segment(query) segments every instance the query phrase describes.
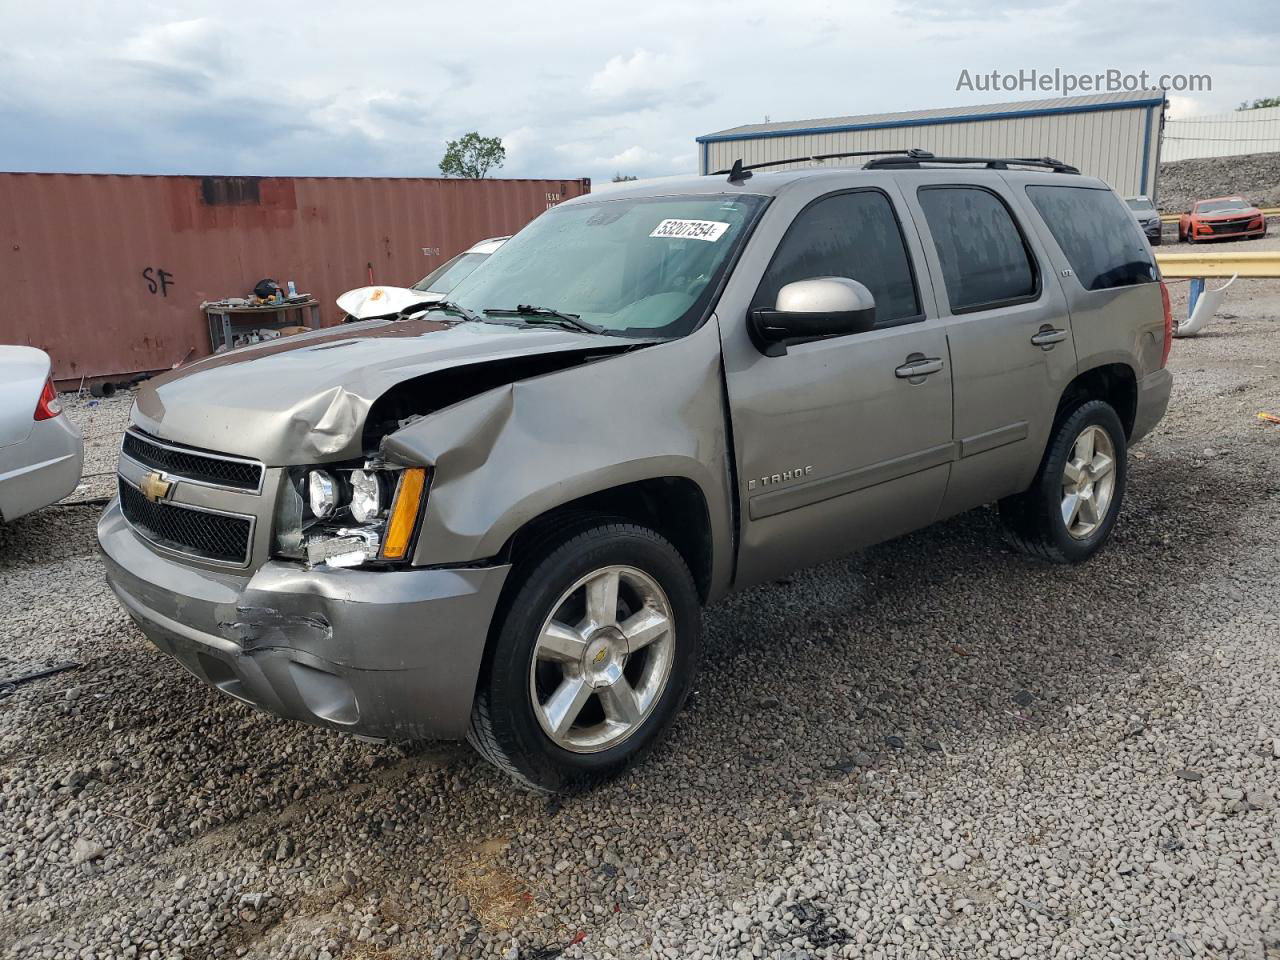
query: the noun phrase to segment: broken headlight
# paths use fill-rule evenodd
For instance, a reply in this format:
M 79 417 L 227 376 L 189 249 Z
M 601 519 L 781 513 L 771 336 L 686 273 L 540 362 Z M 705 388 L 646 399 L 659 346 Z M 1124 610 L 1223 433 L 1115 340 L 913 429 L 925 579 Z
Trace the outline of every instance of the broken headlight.
M 314 468 L 291 471 L 277 511 L 276 554 L 302 559 L 312 566 L 352 567 L 367 563 L 400 562 L 409 559 L 427 493 L 426 469 L 413 467 L 405 468 L 367 461 L 359 466 Z
M 313 516 L 319 518 L 326 518 L 332 515 L 337 507 L 338 488 L 335 478 L 324 470 L 311 470 L 307 476 L 308 505 Z
M 351 496 L 350 509 L 355 520 L 362 523 L 368 523 L 380 516 L 383 510 L 384 500 L 381 481 L 375 471 L 365 470 L 353 470 L 350 475 Z

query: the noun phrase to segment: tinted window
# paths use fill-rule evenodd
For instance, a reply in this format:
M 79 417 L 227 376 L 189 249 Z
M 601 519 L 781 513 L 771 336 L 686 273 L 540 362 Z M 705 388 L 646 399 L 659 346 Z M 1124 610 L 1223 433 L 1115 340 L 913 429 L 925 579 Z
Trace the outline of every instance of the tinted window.
M 1126 212 L 1120 201 L 1111 191 L 1067 186 L 1028 186 L 1027 192 L 1067 259 L 1081 284 L 1090 291 L 1155 281 L 1157 274 L 1149 247 L 1137 224 Z
M 978 187 L 921 187 L 918 196 L 937 250 L 952 311 L 961 312 L 1034 297 L 1038 290 L 1036 272 L 1021 234 L 1004 203 L 993 193 Z
M 865 284 L 876 299 L 876 323 L 891 323 L 919 317 L 921 313 L 903 236 L 889 199 L 877 191 L 860 191 L 829 196 L 812 203 L 797 216 L 779 246 L 757 292 L 753 306 L 771 308 L 776 302 L 779 289 L 791 282 L 825 276 L 847 277 Z

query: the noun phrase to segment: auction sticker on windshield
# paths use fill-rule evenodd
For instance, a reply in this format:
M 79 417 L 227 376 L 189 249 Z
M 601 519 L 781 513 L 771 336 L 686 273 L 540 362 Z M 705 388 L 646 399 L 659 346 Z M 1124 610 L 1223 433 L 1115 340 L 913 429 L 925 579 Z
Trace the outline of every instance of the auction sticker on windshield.
M 731 225 L 725 222 L 683 219 L 665 219 L 651 232 L 650 237 L 680 238 L 697 239 L 712 242 L 717 241 Z

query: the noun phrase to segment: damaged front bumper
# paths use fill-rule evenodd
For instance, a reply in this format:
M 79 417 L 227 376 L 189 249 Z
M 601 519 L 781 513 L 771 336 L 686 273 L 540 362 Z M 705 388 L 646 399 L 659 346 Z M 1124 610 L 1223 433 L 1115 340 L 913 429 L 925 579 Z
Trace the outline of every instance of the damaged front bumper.
M 365 736 L 390 739 L 455 738 L 464 735 L 489 627 L 509 566 L 471 568 L 388 571 L 305 567 L 295 562 L 269 561 L 247 576 L 198 568 L 157 554 L 131 531 L 114 500 L 99 522 L 98 535 L 112 589 L 151 642 L 205 682 L 234 697 L 276 715 Z

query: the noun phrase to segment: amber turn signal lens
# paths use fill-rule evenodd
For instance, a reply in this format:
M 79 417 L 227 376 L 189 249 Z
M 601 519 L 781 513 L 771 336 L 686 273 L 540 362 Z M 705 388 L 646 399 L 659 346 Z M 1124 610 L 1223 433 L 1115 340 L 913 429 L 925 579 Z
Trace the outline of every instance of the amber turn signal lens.
M 402 471 L 389 516 L 381 555 L 387 559 L 403 559 L 407 554 L 420 510 L 426 486 L 426 470 L 422 468 L 409 468 Z

